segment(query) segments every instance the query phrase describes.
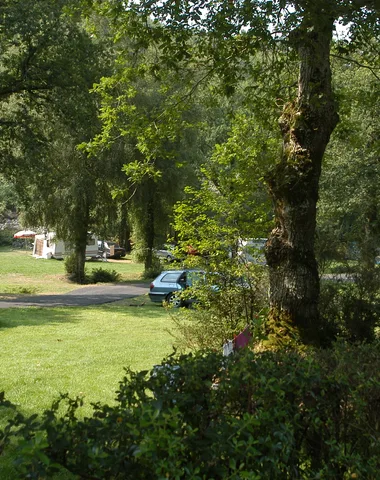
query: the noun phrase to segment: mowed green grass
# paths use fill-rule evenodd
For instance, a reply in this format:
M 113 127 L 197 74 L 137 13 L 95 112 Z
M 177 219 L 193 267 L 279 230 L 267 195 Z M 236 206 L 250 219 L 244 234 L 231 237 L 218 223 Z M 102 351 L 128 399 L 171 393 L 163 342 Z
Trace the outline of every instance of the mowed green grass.
M 13 294 L 25 294 L 29 293 L 34 294 L 64 293 L 80 287 L 66 278 L 64 262 L 52 259 L 48 260 L 42 259 L 37 259 L 33 257 L 30 250 L 14 250 L 7 248 L 0 248 L 0 295 Z M 132 262 L 128 256 L 126 259 L 118 260 L 111 260 L 106 262 L 98 261 L 92 261 L 86 262 L 85 270 L 89 273 L 94 269 L 100 268 L 110 270 L 114 270 L 119 273 L 123 282 L 132 282 L 141 281 L 143 266 Z
M 60 392 L 68 392 L 74 396 L 83 396 L 87 402 L 93 401 L 112 402 L 119 382 L 123 375 L 124 367 L 130 367 L 134 370 L 149 369 L 172 351 L 173 339 L 168 330 L 171 326 L 171 321 L 165 309 L 158 305 L 153 304 L 144 296 L 137 299 L 131 299 L 101 306 L 76 308 L 56 308 L 36 307 L 0 309 L 0 361 L 2 373 L 0 384 L 0 390 L 6 391 L 6 397 L 25 413 L 39 412 L 48 407 Z
M 86 404 L 81 411 L 82 416 L 91 414 L 90 402 L 113 403 L 119 383 L 125 373 L 124 368 L 128 367 L 135 371 L 150 369 L 173 351 L 173 338 L 169 331 L 174 327 L 169 314 L 161 305 L 150 303 L 148 295 L 109 304 L 85 307 L 52 308 L 48 307 L 0 308 L 0 363 L 1 367 L 0 390 L 5 392 L 5 397 L 15 405 L 17 410 L 25 415 L 42 414 L 61 393 L 69 393 L 71 397 L 82 396 Z M 22 286 L 27 278 L 31 288 L 35 285 L 43 293 L 73 290 L 78 285 L 65 283 L 63 263 L 52 260 L 37 260 L 24 252 L 0 251 L 0 292 L 9 287 L 13 275 L 17 275 L 17 285 Z M 129 263 L 95 262 L 94 268 L 119 268 L 125 279 L 139 282 L 142 266 Z M 13 457 L 12 450 L 0 458 L 0 480 L 17 478 L 12 467 Z M 0 430 L 13 413 L 11 409 L 0 407 Z
M 0 390 L 5 392 L 6 399 L 15 404 L 17 411 L 27 415 L 35 413 L 41 415 L 61 393 L 69 393 L 71 397 L 81 396 L 85 403 L 80 415 L 90 415 L 92 410 L 89 402 L 113 403 L 119 383 L 125 373 L 124 367 L 129 367 L 135 371 L 148 370 L 173 351 L 173 339 L 168 331 L 172 326 L 168 313 L 160 306 L 152 303 L 144 296 L 101 306 L 78 308 L 22 308 L 0 309 L 0 359 L 1 371 Z M 0 479 L 5 480 L 16 478 L 13 468 L 13 454 L 12 449 L 0 458 Z M 0 407 L 0 429 L 4 427 L 13 410 Z

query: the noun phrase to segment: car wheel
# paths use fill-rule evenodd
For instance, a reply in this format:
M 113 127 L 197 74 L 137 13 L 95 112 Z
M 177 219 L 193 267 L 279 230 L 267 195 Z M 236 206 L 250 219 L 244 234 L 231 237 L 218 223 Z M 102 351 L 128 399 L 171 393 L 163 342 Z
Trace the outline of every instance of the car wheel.
M 170 293 L 166 298 L 166 303 L 167 301 L 168 305 L 174 308 L 178 308 L 182 306 L 182 302 L 181 299 L 178 294 L 174 293 Z
M 169 255 L 167 255 L 166 259 L 169 263 L 170 262 L 172 261 L 172 257 Z

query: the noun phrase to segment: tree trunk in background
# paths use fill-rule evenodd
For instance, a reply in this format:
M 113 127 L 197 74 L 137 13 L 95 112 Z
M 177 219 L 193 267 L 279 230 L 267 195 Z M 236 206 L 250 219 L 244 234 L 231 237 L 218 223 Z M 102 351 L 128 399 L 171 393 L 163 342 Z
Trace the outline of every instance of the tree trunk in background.
M 333 20 L 325 11 L 308 12 L 300 27 L 292 35 L 290 39 L 298 52 L 300 61 L 297 98 L 291 103 L 286 105 L 280 120 L 280 126 L 283 138 L 283 147 L 280 161 L 268 177 L 268 184 L 274 204 L 275 216 L 275 227 L 269 237 L 266 248 L 266 253 L 270 278 L 270 309 L 268 325 L 268 333 L 280 342 L 292 336 L 306 344 L 320 344 L 320 331 L 318 307 L 319 293 L 319 277 L 314 248 L 316 221 L 316 208 L 322 159 L 331 134 L 338 122 L 338 118 L 331 88 L 330 49 L 333 27 Z
M 155 221 L 154 196 L 155 190 L 154 183 L 155 182 L 151 181 L 151 189 L 148 185 L 148 193 L 147 208 L 146 217 L 145 240 L 147 250 L 144 264 L 145 272 L 147 272 L 152 268 L 153 264 L 153 251 L 155 236 Z
M 128 219 L 128 207 L 126 202 L 121 205 L 121 216 L 119 232 L 119 241 L 120 245 L 126 249 L 126 253 L 131 253 L 131 244 L 130 239 L 131 231 Z
M 81 284 L 85 283 L 86 279 L 85 271 L 86 249 L 88 239 L 89 219 L 89 209 L 87 199 L 84 192 L 82 200 L 82 204 L 77 205 L 80 212 L 74 217 L 77 219 L 75 227 L 74 240 L 75 270 L 73 274 L 73 278 L 77 283 Z
M 85 261 L 86 257 L 85 254 L 86 248 L 86 244 L 85 244 L 83 249 L 83 245 L 76 245 L 75 252 L 75 271 L 73 275 L 74 280 L 78 283 L 80 284 L 84 284 L 86 279 L 85 272 Z

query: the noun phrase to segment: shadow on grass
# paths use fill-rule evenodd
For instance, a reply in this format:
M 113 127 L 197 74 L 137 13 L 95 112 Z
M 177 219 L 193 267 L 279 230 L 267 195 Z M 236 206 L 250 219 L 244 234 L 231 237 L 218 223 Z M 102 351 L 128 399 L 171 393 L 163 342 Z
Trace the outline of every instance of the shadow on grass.
M 116 302 L 96 306 L 97 309 L 106 312 L 112 311 L 115 312 L 138 318 L 148 318 L 150 319 L 166 317 L 168 316 L 168 311 L 163 307 L 161 303 L 152 303 L 146 295 L 137 297 L 126 299 Z
M 88 309 L 106 313 L 116 313 L 143 319 L 161 319 L 169 316 L 169 311 L 163 307 L 161 303 L 154 303 L 150 301 L 147 295 L 142 295 L 137 297 L 122 299 L 116 298 L 117 302 L 110 299 L 108 303 L 85 305 L 77 305 L 75 296 L 73 296 L 74 303 L 71 305 L 51 305 L 40 306 L 20 305 L 14 308 L 0 308 L 0 331 L 10 328 L 14 328 L 22 326 L 38 326 L 82 321 L 83 317 L 77 316 L 76 312 L 82 312 Z
M 67 308 L 68 309 L 52 309 L 33 307 L 26 307 L 24 308 L 13 308 L 4 310 L 0 310 L 0 331 L 11 328 L 14 328 L 22 326 L 37 326 L 66 323 L 71 323 L 79 321 L 81 320 L 76 315 L 75 310 Z

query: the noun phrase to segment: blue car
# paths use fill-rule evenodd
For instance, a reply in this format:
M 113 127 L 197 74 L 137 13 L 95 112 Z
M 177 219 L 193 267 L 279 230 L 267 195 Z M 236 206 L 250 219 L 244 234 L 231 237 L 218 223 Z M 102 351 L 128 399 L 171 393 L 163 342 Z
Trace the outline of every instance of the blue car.
M 186 301 L 181 299 L 178 293 L 204 279 L 205 275 L 204 271 L 198 270 L 183 269 L 181 270 L 169 270 L 161 272 L 159 276 L 150 284 L 150 288 L 149 297 L 152 302 L 166 302 L 170 305 L 176 308 L 191 303 L 191 299 Z

